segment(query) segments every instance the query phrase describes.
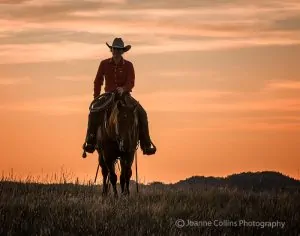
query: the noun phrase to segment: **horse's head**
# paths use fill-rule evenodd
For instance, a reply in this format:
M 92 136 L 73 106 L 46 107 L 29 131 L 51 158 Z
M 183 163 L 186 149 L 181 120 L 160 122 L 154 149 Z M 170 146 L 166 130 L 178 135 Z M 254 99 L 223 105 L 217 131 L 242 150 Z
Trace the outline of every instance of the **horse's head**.
M 120 151 L 134 151 L 137 145 L 138 141 L 138 122 L 137 109 L 137 105 L 133 106 L 128 105 L 122 100 L 117 100 L 112 110 L 109 120 L 109 135 L 117 141 Z

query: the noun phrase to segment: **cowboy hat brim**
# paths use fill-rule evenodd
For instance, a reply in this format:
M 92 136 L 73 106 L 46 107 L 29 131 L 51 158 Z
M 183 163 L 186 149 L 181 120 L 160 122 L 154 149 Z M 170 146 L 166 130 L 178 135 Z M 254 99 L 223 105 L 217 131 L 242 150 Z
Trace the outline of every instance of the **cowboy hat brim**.
M 114 47 L 110 45 L 106 42 L 106 44 L 110 49 L 115 48 L 123 49 L 125 53 L 126 52 L 129 51 L 131 49 L 131 45 L 128 45 L 124 47 L 114 46 Z

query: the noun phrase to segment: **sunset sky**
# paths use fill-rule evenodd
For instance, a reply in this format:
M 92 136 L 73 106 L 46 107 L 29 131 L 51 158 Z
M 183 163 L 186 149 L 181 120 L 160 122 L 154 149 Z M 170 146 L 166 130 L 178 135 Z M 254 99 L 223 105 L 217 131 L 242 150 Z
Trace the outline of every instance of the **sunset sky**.
M 271 170 L 280 172 L 299 179 L 300 156 L 300 2 L 295 0 L 276 1 L 242 0 L 221 1 L 199 0 L 143 0 L 0 0 L 0 105 L 1 149 L 0 170 L 5 175 L 13 169 L 14 175 L 22 177 L 30 175 L 37 176 L 58 173 L 64 168 L 81 179 L 94 178 L 97 165 L 97 153 L 88 155 L 87 159 L 81 159 L 82 149 L 87 125 L 88 109 L 93 93 L 93 83 L 100 61 L 111 56 L 105 42 L 111 43 L 115 37 L 122 37 L 126 44 L 132 45 L 132 49 L 123 56 L 134 64 L 136 76 L 136 85 L 132 94 L 144 107 L 148 113 L 151 136 L 158 149 L 154 156 L 144 156 L 138 151 L 139 177 L 142 182 L 161 181 L 169 183 L 195 175 L 214 176 L 225 176 L 237 172 Z

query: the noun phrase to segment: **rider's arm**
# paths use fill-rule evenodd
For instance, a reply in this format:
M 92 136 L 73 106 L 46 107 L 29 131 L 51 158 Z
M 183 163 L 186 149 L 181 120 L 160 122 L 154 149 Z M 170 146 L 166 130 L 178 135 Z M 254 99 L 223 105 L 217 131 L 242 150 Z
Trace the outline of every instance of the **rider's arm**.
M 103 70 L 104 64 L 102 60 L 98 68 L 98 69 L 94 82 L 94 95 L 93 95 L 95 99 L 98 95 L 100 95 L 101 89 L 102 84 L 103 86 L 104 76 L 104 68 Z
M 133 65 L 131 62 L 129 62 L 128 67 L 127 77 L 125 85 L 123 87 L 124 91 L 131 91 L 135 84 L 135 73 Z

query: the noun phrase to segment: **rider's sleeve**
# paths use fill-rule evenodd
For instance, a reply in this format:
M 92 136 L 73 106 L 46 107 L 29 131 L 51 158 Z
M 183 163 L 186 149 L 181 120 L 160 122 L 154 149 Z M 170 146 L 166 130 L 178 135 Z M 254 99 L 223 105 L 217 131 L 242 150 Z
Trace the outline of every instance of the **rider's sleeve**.
M 103 69 L 104 65 L 102 60 L 98 68 L 98 69 L 94 82 L 94 98 L 98 96 L 99 95 L 101 91 L 101 86 L 103 85 L 104 75 L 104 71 Z
M 133 65 L 130 61 L 128 65 L 128 70 L 126 82 L 124 86 L 123 87 L 125 91 L 131 91 L 135 84 L 135 73 Z

